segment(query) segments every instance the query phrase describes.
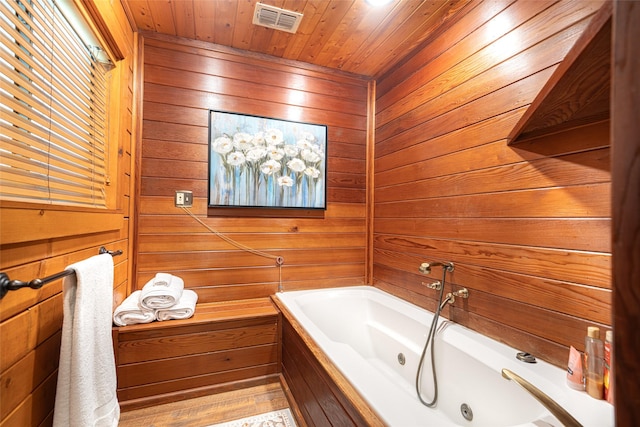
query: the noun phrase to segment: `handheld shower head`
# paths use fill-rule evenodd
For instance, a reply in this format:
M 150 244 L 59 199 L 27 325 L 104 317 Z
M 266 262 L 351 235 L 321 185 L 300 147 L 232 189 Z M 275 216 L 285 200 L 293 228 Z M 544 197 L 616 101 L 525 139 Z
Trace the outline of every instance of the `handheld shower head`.
M 419 270 L 421 273 L 426 274 L 430 274 L 431 270 L 431 267 L 440 266 L 442 266 L 445 270 L 449 272 L 453 272 L 454 268 L 454 264 L 451 262 L 425 262 L 420 265 Z

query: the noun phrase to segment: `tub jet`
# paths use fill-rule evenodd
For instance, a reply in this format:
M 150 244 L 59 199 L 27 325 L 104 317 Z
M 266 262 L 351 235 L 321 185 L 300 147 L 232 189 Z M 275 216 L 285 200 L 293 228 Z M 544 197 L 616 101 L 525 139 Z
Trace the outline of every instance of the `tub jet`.
M 405 357 L 403 353 L 398 353 L 397 358 L 398 362 L 400 365 L 404 365 L 406 361 Z
M 473 413 L 470 407 L 470 406 L 465 403 L 464 403 L 460 406 L 460 410 L 462 415 L 466 420 L 471 421 L 472 421 L 473 417 Z

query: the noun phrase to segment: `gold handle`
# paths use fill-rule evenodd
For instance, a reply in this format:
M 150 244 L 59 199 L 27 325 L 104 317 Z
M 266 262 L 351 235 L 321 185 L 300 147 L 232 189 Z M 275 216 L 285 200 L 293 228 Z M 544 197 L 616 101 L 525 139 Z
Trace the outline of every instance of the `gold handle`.
M 511 371 L 503 367 L 502 372 L 502 376 L 509 380 L 513 380 L 526 390 L 528 392 L 546 408 L 566 427 L 582 427 L 582 425 L 568 412 L 556 402 L 543 392 L 532 384 L 523 378 Z

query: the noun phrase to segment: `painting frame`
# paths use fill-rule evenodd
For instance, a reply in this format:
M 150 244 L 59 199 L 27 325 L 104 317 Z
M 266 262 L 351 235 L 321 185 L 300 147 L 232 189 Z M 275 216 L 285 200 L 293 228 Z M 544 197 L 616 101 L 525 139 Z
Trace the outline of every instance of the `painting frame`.
M 261 210 L 273 213 L 297 211 L 322 212 L 327 209 L 327 146 L 328 130 L 326 125 L 286 120 L 262 116 L 209 109 L 208 146 L 208 196 L 207 201 L 209 212 L 223 212 L 228 208 L 243 210 Z

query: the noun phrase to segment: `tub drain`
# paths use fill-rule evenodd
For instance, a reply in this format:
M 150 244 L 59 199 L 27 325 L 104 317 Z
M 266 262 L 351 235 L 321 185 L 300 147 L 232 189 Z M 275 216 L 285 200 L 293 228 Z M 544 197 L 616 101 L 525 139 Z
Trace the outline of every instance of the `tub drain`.
M 462 415 L 466 420 L 471 421 L 472 421 L 473 417 L 473 413 L 470 407 L 465 403 L 464 403 L 460 406 L 460 410 Z

